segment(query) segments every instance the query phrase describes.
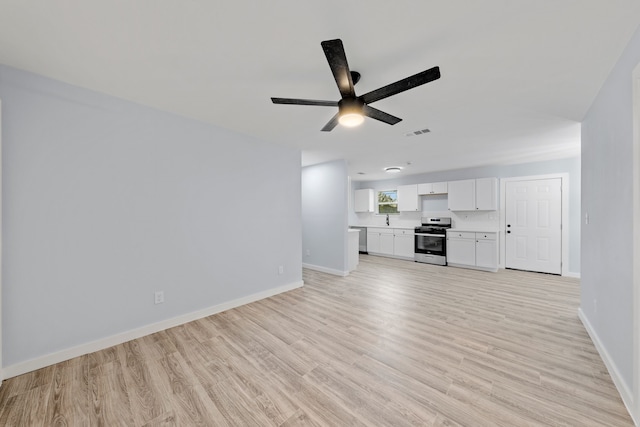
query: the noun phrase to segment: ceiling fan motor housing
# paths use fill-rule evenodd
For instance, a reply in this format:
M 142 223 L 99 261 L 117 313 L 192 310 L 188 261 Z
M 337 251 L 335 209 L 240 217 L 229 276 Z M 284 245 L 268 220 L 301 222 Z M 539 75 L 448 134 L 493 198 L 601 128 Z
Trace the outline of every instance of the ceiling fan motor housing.
M 343 98 L 338 102 L 339 112 L 340 115 L 352 114 L 356 114 L 363 115 L 363 110 L 364 102 L 357 98 Z

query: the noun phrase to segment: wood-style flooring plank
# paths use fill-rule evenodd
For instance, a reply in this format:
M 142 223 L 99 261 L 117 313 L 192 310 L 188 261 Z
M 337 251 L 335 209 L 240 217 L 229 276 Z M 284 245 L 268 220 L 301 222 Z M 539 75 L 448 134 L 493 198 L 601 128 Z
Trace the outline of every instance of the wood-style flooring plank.
M 91 426 L 342 426 L 629 426 L 633 424 L 603 363 L 577 315 L 580 285 L 577 279 L 509 270 L 490 273 L 362 255 L 358 269 L 345 278 L 304 269 L 304 287 L 4 381 L 0 391 L 0 426 L 86 425 Z

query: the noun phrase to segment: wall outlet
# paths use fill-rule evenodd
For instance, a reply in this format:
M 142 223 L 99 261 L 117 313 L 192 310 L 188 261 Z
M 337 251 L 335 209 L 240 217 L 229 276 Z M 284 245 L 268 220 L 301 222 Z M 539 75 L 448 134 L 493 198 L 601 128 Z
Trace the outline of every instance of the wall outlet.
M 305 252 L 306 256 L 310 256 L 310 249 L 306 249 L 306 254 Z
M 284 273 L 284 266 L 280 265 L 278 268 L 278 274 L 281 275 Z
M 589 212 L 585 213 L 585 225 L 588 225 L 589 223 L 589 215 L 588 213 Z
M 164 292 L 162 291 L 156 291 L 154 295 L 154 300 L 155 304 L 159 304 L 164 303 Z

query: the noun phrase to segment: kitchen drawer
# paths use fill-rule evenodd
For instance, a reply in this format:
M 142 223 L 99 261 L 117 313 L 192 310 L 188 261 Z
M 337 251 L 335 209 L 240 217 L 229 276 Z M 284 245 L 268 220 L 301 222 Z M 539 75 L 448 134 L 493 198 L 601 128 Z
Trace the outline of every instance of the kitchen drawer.
M 404 229 L 394 229 L 394 235 L 404 235 L 413 236 L 414 234 L 414 230 Z
M 475 233 L 475 238 L 479 240 L 493 240 L 493 241 L 497 240 L 497 233 L 477 233 L 479 232 Z
M 463 232 L 447 231 L 447 237 L 452 238 L 476 239 L 476 233 L 472 232 Z

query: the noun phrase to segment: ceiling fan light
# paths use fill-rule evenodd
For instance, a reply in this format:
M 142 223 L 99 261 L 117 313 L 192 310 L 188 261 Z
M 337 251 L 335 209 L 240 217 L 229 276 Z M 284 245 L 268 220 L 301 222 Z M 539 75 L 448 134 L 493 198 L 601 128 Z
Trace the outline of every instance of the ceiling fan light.
M 339 118 L 339 123 L 346 127 L 354 127 L 358 126 L 364 122 L 364 115 L 354 112 L 349 112 L 351 113 L 341 114 Z

